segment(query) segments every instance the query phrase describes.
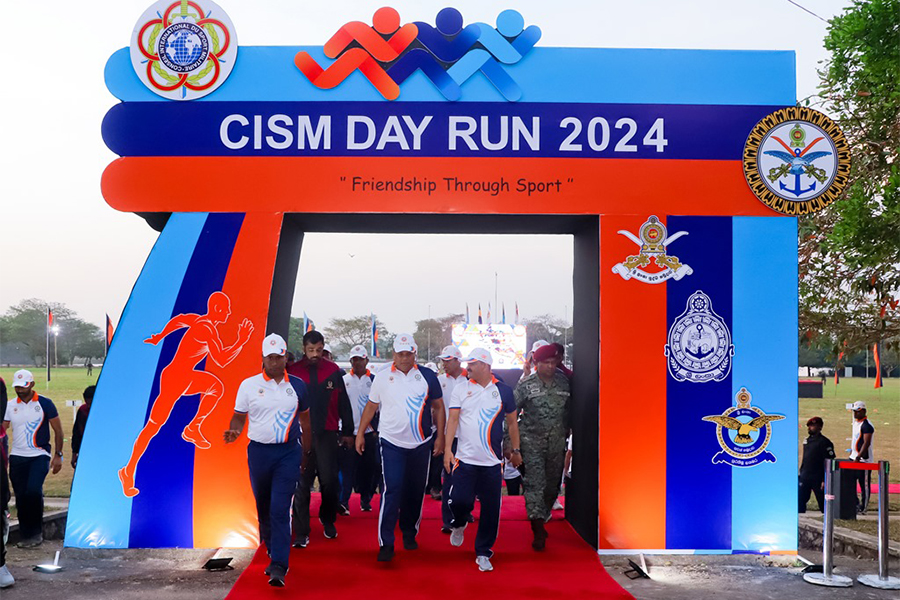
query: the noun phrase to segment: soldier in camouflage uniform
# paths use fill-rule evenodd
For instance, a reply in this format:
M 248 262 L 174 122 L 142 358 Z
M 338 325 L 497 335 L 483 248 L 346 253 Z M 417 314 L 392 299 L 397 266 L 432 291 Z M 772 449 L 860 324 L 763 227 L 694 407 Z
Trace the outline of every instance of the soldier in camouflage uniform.
M 534 354 L 535 371 L 519 381 L 514 392 L 517 405 L 520 412 L 519 423 L 522 459 L 524 463 L 523 480 L 526 509 L 534 533 L 533 549 L 543 551 L 547 534 L 544 525 L 551 515 L 551 508 L 557 497 L 564 460 L 569 424 L 570 384 L 568 378 L 557 369 L 563 357 L 563 347 L 559 344 L 549 344 L 536 350 Z

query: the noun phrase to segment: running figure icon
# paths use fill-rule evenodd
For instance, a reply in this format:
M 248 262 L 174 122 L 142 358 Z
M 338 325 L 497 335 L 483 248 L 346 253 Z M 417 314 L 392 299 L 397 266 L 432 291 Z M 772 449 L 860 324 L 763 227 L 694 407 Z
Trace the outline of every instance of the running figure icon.
M 254 329 L 253 325 L 246 317 L 238 327 L 237 340 L 231 346 L 225 347 L 216 328 L 226 322 L 231 313 L 231 302 L 227 294 L 217 291 L 209 296 L 207 313 L 203 315 L 193 314 L 183 314 L 173 317 L 159 333 L 150 336 L 144 343 L 156 345 L 173 332 L 186 328 L 173 358 L 160 374 L 159 393 L 153 402 L 148 421 L 136 439 L 131 456 L 126 466 L 118 471 L 124 495 L 131 498 L 140 492 L 135 486 L 135 476 L 137 465 L 151 441 L 166 423 L 177 401 L 184 396 L 201 395 L 199 407 L 195 417 L 183 430 L 182 438 L 200 449 L 208 449 L 211 445 L 200 431 L 202 422 L 213 410 L 225 391 L 223 383 L 213 374 L 195 368 L 207 357 L 220 367 L 225 367 L 235 359 L 249 339 Z

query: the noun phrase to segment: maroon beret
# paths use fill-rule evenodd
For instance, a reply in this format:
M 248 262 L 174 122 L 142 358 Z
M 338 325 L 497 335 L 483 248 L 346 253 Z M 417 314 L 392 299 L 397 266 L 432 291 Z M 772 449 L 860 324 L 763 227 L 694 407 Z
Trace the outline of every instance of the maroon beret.
M 564 349 L 562 345 L 558 343 L 552 343 L 541 347 L 534 351 L 533 356 L 533 362 L 540 362 L 554 358 L 563 358 Z

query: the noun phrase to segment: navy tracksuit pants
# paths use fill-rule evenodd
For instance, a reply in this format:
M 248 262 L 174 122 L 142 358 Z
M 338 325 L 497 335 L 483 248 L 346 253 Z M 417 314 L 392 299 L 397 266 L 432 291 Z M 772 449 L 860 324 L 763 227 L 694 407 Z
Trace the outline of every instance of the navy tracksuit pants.
M 354 448 L 339 448 L 338 459 L 341 481 L 340 503 L 347 507 L 354 488 L 359 492 L 362 506 L 370 505 L 378 485 L 379 467 L 378 437 L 376 432 L 365 433 L 365 448 L 361 457 Z
M 277 444 L 264 444 L 251 441 L 248 445 L 248 462 L 251 485 L 255 496 L 261 542 L 265 544 L 272 562 L 287 569 L 291 544 L 291 507 L 293 496 L 297 487 L 300 474 L 302 451 L 299 441 Z
M 451 526 L 456 528 L 465 526 L 474 507 L 476 495 L 482 504 L 475 542 L 476 556 L 485 556 L 489 558 L 493 555 L 492 547 L 497 539 L 499 527 L 501 502 L 502 466 L 498 465 L 488 467 L 484 466 L 468 465 L 460 461 L 453 471 L 450 492 L 449 505 L 453 515 Z
M 383 482 L 379 519 L 378 540 L 380 546 L 393 547 L 397 522 L 405 539 L 414 539 L 418 533 L 431 459 L 432 441 L 427 441 L 412 449 L 401 448 L 382 438 L 380 442 Z
M 450 528 L 453 516 L 449 506 L 450 489 L 452 485 L 452 472 L 449 473 L 441 466 L 442 478 L 442 527 Z M 455 454 L 457 450 L 458 438 L 452 442 L 452 452 Z
M 26 457 L 11 455 L 9 459 L 9 479 L 16 497 L 16 506 L 18 511 L 20 538 L 24 540 L 41 536 L 43 529 L 43 484 L 48 473 L 51 460 L 49 456 L 44 455 L 32 457 Z

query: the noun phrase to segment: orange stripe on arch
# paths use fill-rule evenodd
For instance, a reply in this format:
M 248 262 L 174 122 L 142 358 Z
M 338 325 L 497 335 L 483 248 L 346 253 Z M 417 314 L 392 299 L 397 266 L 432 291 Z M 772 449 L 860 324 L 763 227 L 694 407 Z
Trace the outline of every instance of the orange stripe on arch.
M 666 340 L 666 283 L 650 284 L 631 279 L 627 281 L 612 271 L 613 266 L 640 252 L 634 242 L 617 232 L 622 229 L 636 235 L 650 214 L 644 213 L 631 216 L 600 216 L 600 300 L 601 360 L 600 367 L 598 528 L 600 549 L 666 549 L 666 469 L 667 439 L 666 360 L 663 351 Z M 665 211 L 656 216 L 665 224 Z
M 220 330 L 223 343 L 230 346 L 236 338 L 238 326 L 245 317 L 255 326 L 252 335 L 239 354 L 225 369 L 208 360 L 206 370 L 216 375 L 224 383 L 225 393 L 212 413 L 207 417 L 202 426 L 203 435 L 213 444 L 209 450 L 195 450 L 194 469 L 194 547 L 256 547 L 258 543 L 258 526 L 248 472 L 246 448 L 247 438 L 243 435 L 237 443 L 225 445 L 221 435 L 228 427 L 233 411 L 237 389 L 244 379 L 260 371 L 262 341 L 266 334 L 271 286 L 283 215 L 278 214 L 247 214 L 244 220 L 234 248 L 222 291 L 232 299 L 232 314 Z

